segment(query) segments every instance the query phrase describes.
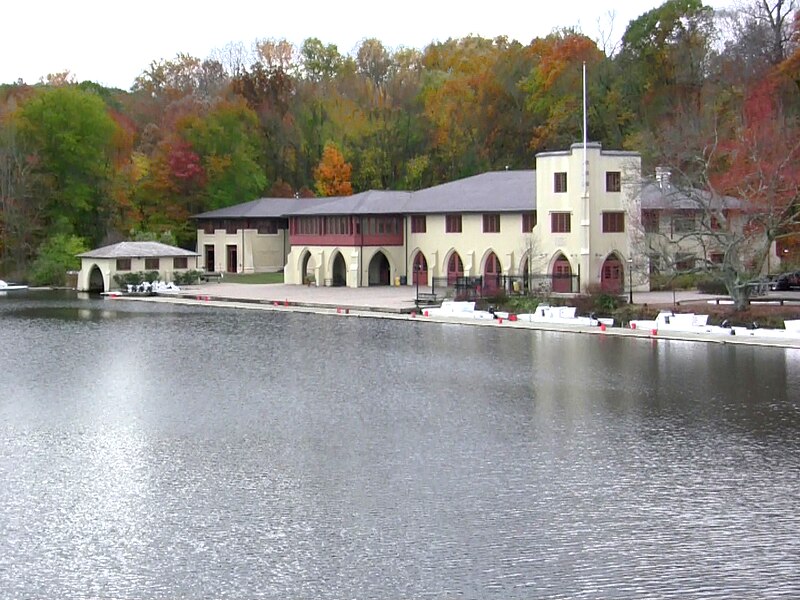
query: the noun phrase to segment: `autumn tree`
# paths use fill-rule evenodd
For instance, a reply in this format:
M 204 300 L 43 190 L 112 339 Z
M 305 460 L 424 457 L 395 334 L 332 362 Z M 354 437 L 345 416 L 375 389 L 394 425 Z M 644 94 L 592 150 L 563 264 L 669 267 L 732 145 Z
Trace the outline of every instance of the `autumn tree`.
M 591 73 L 604 58 L 594 42 L 585 36 L 570 30 L 564 30 L 533 41 L 530 51 L 533 55 L 533 70 L 523 85 L 528 94 L 527 104 L 539 125 L 533 129 L 530 145 L 532 151 L 550 150 L 567 147 L 573 142 L 582 138 L 583 63 Z
M 315 187 L 319 196 L 327 197 L 334 196 L 346 196 L 353 194 L 352 185 L 350 179 L 353 166 L 346 162 L 341 152 L 334 144 L 329 142 L 325 146 L 320 162 L 314 171 Z
M 206 184 L 202 195 L 203 204 L 192 209 L 211 210 L 233 205 L 259 197 L 264 193 L 267 183 L 261 164 L 261 145 L 258 134 L 257 117 L 243 102 L 225 102 L 218 103 L 206 116 L 189 118 L 178 127 L 182 138 L 191 144 L 191 148 L 201 159 L 206 178 Z
M 112 173 L 114 142 L 118 129 L 100 97 L 69 86 L 44 90 L 21 107 L 19 115 L 20 133 L 31 152 L 32 171 L 37 177 L 37 192 L 43 200 L 44 223 L 49 232 L 73 233 L 95 244 L 102 240 L 107 231 L 111 209 L 108 191 Z
M 734 130 L 723 136 L 714 127 L 714 118 L 707 122 L 708 127 L 694 135 L 686 129 L 667 131 L 660 137 L 661 162 L 670 172 L 669 186 L 662 186 L 660 211 L 673 219 L 666 232 L 663 228 L 658 235 L 646 236 L 648 246 L 645 251 L 668 265 L 673 272 L 701 272 L 723 284 L 739 310 L 746 306 L 753 291 L 752 283 L 769 270 L 769 258 L 775 242 L 795 235 L 800 225 L 800 172 L 796 169 L 800 161 L 800 126 L 796 117 L 786 115 L 776 99 L 775 81 L 766 80 L 749 92 Z

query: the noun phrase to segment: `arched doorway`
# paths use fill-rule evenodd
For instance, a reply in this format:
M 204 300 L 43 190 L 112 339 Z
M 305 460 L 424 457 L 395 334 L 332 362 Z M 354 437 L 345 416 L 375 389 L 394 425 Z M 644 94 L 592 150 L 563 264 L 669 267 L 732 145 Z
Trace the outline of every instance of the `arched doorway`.
M 390 285 L 390 265 L 388 260 L 384 253 L 379 251 L 371 258 L 368 269 L 368 286 L 383 286 Z
M 484 267 L 484 279 L 483 284 L 484 292 L 489 293 L 495 293 L 501 286 L 501 271 L 502 273 L 500 262 L 495 253 L 491 252 L 486 259 Z
M 526 255 L 523 260 L 520 272 L 522 279 L 521 285 L 521 289 L 525 291 L 529 290 L 530 286 L 530 262 L 529 257 L 530 256 Z
M 552 291 L 555 293 L 568 293 L 572 292 L 572 273 L 570 263 L 563 254 L 560 254 L 554 264 L 552 274 Z
M 448 260 L 447 275 L 448 287 L 455 286 L 458 278 L 463 277 L 463 264 L 458 252 L 453 252 Z
M 428 285 L 428 268 L 426 258 L 422 252 L 418 252 L 415 256 L 413 262 L 413 268 L 412 283 L 425 286 Z
M 315 281 L 315 261 L 312 259 L 310 251 L 305 251 L 301 259 L 300 278 L 300 283 L 310 283 Z
M 337 252 L 332 264 L 332 271 L 331 286 L 338 287 L 346 286 L 347 282 L 347 270 L 345 261 L 341 253 Z
M 100 268 L 95 264 L 90 271 L 88 281 L 88 292 L 93 293 L 102 293 L 106 291 L 104 279 Z
M 602 266 L 600 283 L 602 292 L 613 294 L 619 294 L 623 292 L 623 287 L 624 283 L 622 262 L 616 254 L 612 254 L 607 257 Z

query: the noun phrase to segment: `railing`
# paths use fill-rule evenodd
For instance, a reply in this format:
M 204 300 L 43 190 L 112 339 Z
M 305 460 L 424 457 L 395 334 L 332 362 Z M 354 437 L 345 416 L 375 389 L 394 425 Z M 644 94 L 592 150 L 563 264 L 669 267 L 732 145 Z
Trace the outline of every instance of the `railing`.
M 496 296 L 502 294 L 524 296 L 548 296 L 554 293 L 576 293 L 579 289 L 579 275 L 554 275 L 550 273 L 543 274 L 513 275 L 498 275 L 471 277 L 466 276 L 456 277 L 437 277 L 431 278 L 432 292 L 467 300 Z

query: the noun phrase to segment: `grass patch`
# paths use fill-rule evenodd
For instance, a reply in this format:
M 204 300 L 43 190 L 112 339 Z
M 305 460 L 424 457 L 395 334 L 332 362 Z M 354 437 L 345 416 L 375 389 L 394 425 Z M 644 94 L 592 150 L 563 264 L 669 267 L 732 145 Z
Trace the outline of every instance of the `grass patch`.
M 268 273 L 235 273 L 225 273 L 222 282 L 229 283 L 252 284 L 273 284 L 284 283 L 284 274 L 281 272 L 272 272 Z

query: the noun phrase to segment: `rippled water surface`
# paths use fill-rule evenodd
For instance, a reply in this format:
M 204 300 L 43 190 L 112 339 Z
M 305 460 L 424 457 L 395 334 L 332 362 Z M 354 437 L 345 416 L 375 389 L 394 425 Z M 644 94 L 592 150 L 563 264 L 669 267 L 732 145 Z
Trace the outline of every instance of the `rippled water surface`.
M 796 598 L 800 596 L 800 357 L 799 351 L 603 337 L 352 318 L 162 305 L 30 292 L 0 301 L 0 598 Z

